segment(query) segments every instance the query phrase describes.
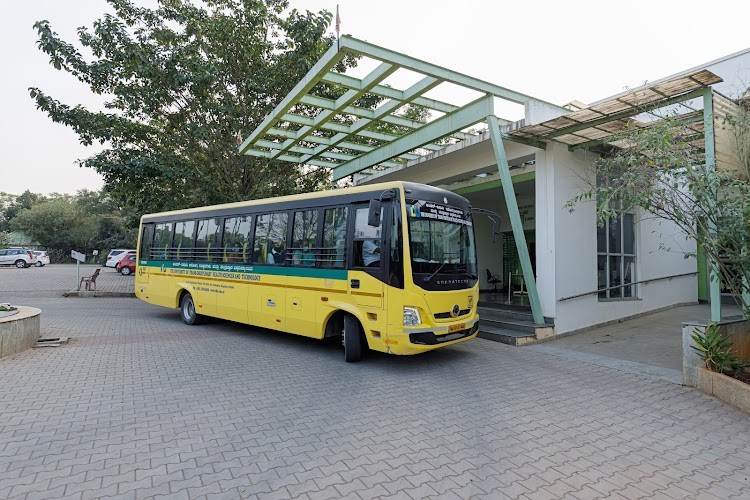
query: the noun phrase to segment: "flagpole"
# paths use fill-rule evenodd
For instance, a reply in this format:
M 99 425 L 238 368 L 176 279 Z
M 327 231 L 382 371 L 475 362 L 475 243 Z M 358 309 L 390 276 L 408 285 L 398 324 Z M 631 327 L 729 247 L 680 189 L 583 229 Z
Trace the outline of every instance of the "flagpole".
M 336 10 L 335 26 L 337 38 L 337 50 L 340 50 L 340 21 L 339 10 L 339 6 L 337 3 Z

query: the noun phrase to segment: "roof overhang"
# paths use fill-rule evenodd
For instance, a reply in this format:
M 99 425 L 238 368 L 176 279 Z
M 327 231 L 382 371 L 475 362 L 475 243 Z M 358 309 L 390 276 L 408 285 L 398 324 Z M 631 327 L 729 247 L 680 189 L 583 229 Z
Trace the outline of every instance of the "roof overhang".
M 522 127 L 508 134 L 513 137 L 529 140 L 558 142 L 568 145 L 571 150 L 595 147 L 616 140 L 619 134 L 634 126 L 641 127 L 648 126 L 654 119 L 638 120 L 636 116 L 681 103 L 686 112 L 685 121 L 697 132 L 702 132 L 703 113 L 685 104 L 692 100 L 702 98 L 707 87 L 722 81 L 720 77 L 705 69 L 701 69 L 669 79 L 640 87 L 604 100 L 568 114 L 533 125 Z M 689 123 L 694 116 L 693 125 Z
M 278 160 L 332 169 L 334 181 L 356 173 L 400 167 L 410 161 L 474 136 L 469 128 L 494 116 L 497 100 L 533 108 L 541 107 L 556 116 L 569 111 L 518 92 L 350 37 L 344 36 L 312 67 L 308 73 L 244 141 L 239 148 L 240 153 L 272 160 Z M 365 77 L 357 78 L 338 71 L 347 55 L 371 60 L 375 66 Z M 452 86 L 472 97 L 465 103 L 435 98 L 434 95 L 440 86 Z M 409 103 L 428 110 L 430 118 L 424 122 L 411 120 L 398 112 Z M 408 72 L 413 82 L 401 89 L 388 79 L 398 72 Z M 523 137 L 505 134 L 503 138 L 544 148 L 544 143 Z M 511 121 L 500 119 L 500 124 L 510 127 Z

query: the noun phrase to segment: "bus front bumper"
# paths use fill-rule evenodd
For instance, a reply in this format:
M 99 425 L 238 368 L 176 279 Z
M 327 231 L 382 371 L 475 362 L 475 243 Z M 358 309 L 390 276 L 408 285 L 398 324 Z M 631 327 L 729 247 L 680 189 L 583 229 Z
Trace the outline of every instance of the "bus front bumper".
M 409 329 L 404 330 L 403 334 L 389 335 L 387 342 L 389 347 L 389 351 L 394 354 L 415 354 L 466 341 L 476 337 L 479 327 L 479 321 L 477 319 L 468 322 L 459 330 L 450 331 L 447 327 Z

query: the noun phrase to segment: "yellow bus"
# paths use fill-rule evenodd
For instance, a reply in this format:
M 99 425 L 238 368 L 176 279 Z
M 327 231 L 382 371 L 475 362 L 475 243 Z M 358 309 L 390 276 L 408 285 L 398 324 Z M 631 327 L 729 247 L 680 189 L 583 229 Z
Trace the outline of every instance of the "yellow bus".
M 457 194 L 429 186 L 404 181 L 144 215 L 141 220 L 135 288 L 137 297 L 151 304 L 180 309 L 183 322 L 192 325 L 209 316 L 314 338 L 341 337 L 346 361 L 359 361 L 365 348 L 393 354 L 415 354 L 475 338 L 478 328 L 478 283 L 475 239 L 469 202 Z

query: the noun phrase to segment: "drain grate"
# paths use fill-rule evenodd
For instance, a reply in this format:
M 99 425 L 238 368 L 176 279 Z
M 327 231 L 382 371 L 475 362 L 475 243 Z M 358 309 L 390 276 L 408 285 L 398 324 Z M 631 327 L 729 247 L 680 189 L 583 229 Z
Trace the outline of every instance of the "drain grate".
M 66 343 L 69 341 L 69 337 L 47 337 L 43 338 L 37 339 L 37 343 L 33 346 L 34 348 L 49 347 L 60 347 L 62 343 Z

